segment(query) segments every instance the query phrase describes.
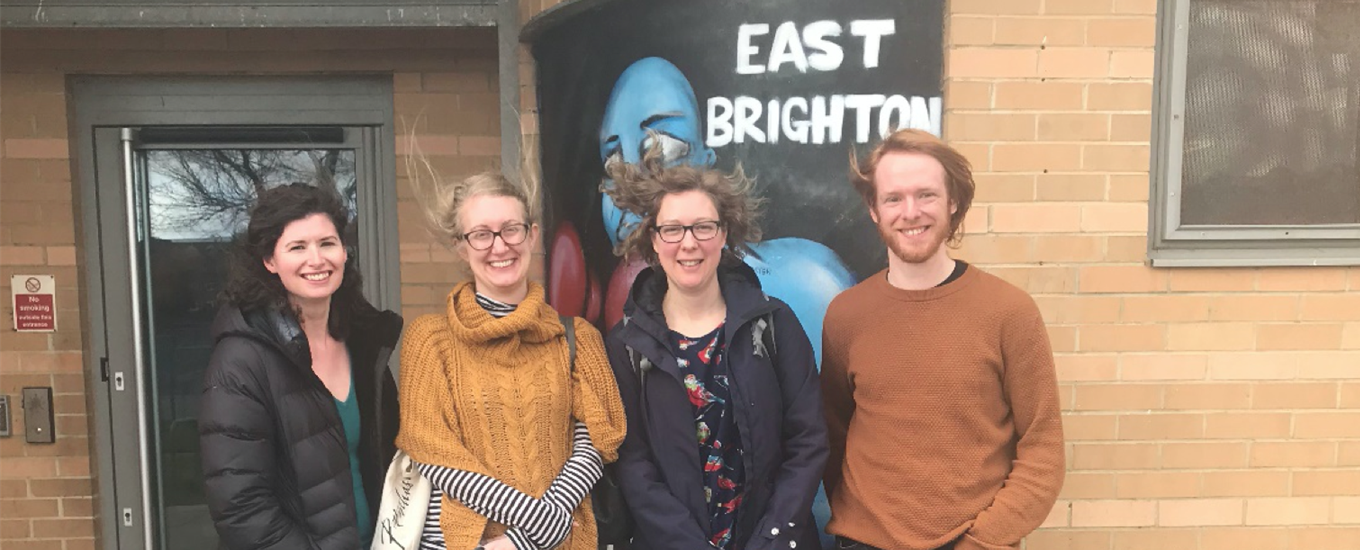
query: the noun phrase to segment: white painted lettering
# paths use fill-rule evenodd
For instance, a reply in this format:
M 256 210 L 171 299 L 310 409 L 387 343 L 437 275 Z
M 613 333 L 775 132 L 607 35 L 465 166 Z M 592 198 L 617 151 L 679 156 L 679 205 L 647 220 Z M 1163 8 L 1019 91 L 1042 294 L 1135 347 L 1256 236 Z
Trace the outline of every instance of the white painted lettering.
M 746 75 L 763 73 L 766 68 L 762 65 L 755 65 L 751 63 L 751 57 L 759 53 L 759 48 L 751 43 L 752 36 L 769 34 L 769 24 L 743 24 L 738 27 L 738 38 L 736 51 L 737 55 L 737 73 Z
M 887 98 L 880 111 L 878 121 L 878 132 L 880 137 L 884 137 L 897 129 L 907 127 L 910 117 L 910 102 L 902 95 L 892 95 Z M 897 117 L 894 122 L 894 115 Z
M 733 101 L 736 113 L 734 120 L 734 143 L 744 143 L 748 135 L 756 142 L 765 142 L 764 132 L 759 128 L 758 123 L 762 110 L 762 104 L 758 99 L 747 96 L 738 96 Z
M 767 143 L 773 144 L 779 142 L 779 117 L 777 116 L 780 112 L 779 103 L 779 99 L 771 99 L 768 103 L 765 111 L 768 115 L 766 121 L 766 129 Z
M 932 131 L 931 117 L 927 105 L 925 98 L 917 96 L 911 98 L 911 114 L 908 127 L 926 131 Z
M 785 136 L 792 141 L 799 143 L 808 143 L 809 123 L 806 119 L 808 112 L 808 103 L 806 99 L 801 97 L 793 97 L 785 101 L 782 111 L 782 129 Z M 794 108 L 801 110 L 801 117 L 795 121 L 792 114 Z
M 930 132 L 934 135 L 938 137 L 942 135 L 942 98 L 937 96 L 928 99 L 930 116 Z
M 883 36 L 895 34 L 895 21 L 891 19 L 883 19 L 881 20 L 860 20 L 852 21 L 850 25 L 850 34 L 864 38 L 863 64 L 865 68 L 876 68 L 879 64 L 879 57 L 881 46 L 881 40 Z
M 771 53 L 768 63 L 768 72 L 778 72 L 781 66 L 786 63 L 792 63 L 799 71 L 806 74 L 808 63 L 796 25 L 792 22 L 785 22 L 776 28 L 771 49 Z
M 822 96 L 813 96 L 812 103 L 811 125 L 812 129 L 812 143 L 816 144 L 831 143 L 840 143 L 842 134 L 844 118 L 844 95 L 831 95 L 829 103 L 827 98 Z
M 855 110 L 855 143 L 867 143 L 869 139 L 871 126 L 871 110 L 884 104 L 885 96 L 881 94 L 853 94 L 845 96 L 845 104 L 846 108 Z
M 842 26 L 834 21 L 825 20 L 811 23 L 804 28 L 802 33 L 804 45 L 811 51 L 807 56 L 807 63 L 810 68 L 820 71 L 832 71 L 838 69 L 844 60 L 844 52 L 840 45 L 827 39 L 829 37 L 837 37 L 841 35 Z
M 733 105 L 730 99 L 723 97 L 712 97 L 707 100 L 707 130 L 705 144 L 711 148 L 721 147 L 731 143 L 733 136 L 733 126 L 731 121 L 733 114 Z

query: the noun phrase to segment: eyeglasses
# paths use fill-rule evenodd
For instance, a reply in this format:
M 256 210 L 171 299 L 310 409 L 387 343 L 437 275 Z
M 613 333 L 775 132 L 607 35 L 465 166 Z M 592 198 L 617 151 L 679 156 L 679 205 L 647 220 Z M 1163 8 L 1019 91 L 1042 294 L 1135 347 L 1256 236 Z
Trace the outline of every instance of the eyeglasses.
M 682 241 L 686 232 L 690 232 L 697 241 L 707 241 L 716 237 L 722 225 L 719 221 L 704 221 L 689 225 L 672 224 L 655 226 L 653 230 L 662 241 L 668 243 L 678 243 Z
M 485 229 L 475 230 L 461 235 L 460 239 L 464 241 L 473 249 L 479 251 L 486 250 L 492 247 L 496 237 L 500 237 L 505 244 L 511 246 L 523 243 L 527 238 L 529 231 L 529 225 L 522 223 L 516 223 L 504 226 L 500 231 L 493 231 Z

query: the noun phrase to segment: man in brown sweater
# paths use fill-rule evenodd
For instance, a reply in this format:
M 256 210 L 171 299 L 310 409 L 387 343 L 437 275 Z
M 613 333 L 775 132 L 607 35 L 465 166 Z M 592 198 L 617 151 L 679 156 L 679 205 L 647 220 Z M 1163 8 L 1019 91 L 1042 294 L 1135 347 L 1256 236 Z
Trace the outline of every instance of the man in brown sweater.
M 904 129 L 890 135 L 852 168 L 852 176 L 888 249 L 888 268 L 839 295 L 828 308 L 824 328 L 822 383 L 831 447 L 824 481 L 833 515 L 827 527 L 842 549 L 927 550 L 1018 550 L 1021 539 L 1043 523 L 1062 486 L 1065 458 L 1055 370 L 1045 327 L 1034 301 L 1025 292 L 976 267 L 950 258 L 942 244 L 961 238 L 960 226 L 975 194 L 970 165 L 962 155 L 929 133 Z

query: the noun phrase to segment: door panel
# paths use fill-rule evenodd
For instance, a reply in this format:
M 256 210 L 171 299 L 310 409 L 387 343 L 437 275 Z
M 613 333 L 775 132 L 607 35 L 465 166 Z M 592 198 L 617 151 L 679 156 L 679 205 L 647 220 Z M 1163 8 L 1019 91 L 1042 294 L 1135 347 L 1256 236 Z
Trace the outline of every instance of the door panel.
M 79 271 L 85 335 L 85 370 L 91 400 L 93 465 L 99 550 L 199 549 L 214 533 L 202 510 L 202 487 L 196 461 L 196 380 L 200 378 L 209 344 L 204 322 L 224 275 L 220 256 L 227 245 L 218 236 L 231 224 L 226 211 L 205 215 L 209 202 L 187 209 L 193 196 L 161 179 L 184 160 L 199 172 L 219 172 L 208 183 L 230 184 L 234 173 L 222 174 L 214 161 L 242 162 L 245 152 L 272 152 L 275 176 L 252 179 L 268 182 L 311 176 L 307 165 L 335 163 L 335 179 L 354 182 L 347 195 L 358 220 L 351 253 L 361 259 L 365 295 L 380 308 L 400 311 L 392 76 L 378 73 L 333 75 L 172 75 L 72 76 L 69 81 L 72 113 L 73 181 L 77 181 L 81 259 Z M 129 128 L 130 162 L 123 162 L 121 130 Z M 135 360 L 133 327 L 143 336 L 141 365 Z M 350 151 L 352 156 L 327 158 L 306 152 Z M 194 215 L 206 216 L 201 224 L 184 223 Z M 263 158 L 252 157 L 252 166 L 269 165 Z M 177 191 L 185 201 L 166 200 Z M 242 202 L 226 202 L 240 212 Z M 200 167 L 189 158 L 205 157 Z M 229 186 L 206 195 L 223 195 Z M 129 189 L 136 200 L 128 207 Z
M 294 182 L 312 182 L 337 189 L 355 214 L 355 151 L 351 149 L 176 149 L 138 151 L 139 160 L 145 167 L 147 194 L 146 225 L 149 229 L 146 282 L 149 305 L 150 372 L 153 385 L 156 471 L 159 504 L 161 548 L 213 548 L 218 541 L 206 509 L 196 422 L 204 368 L 213 349 L 209 329 L 217 309 L 217 295 L 223 288 L 232 261 L 232 239 L 246 227 L 250 207 L 261 190 Z M 348 242 L 354 242 L 358 223 L 349 226 Z
M 357 216 L 363 209 L 360 178 L 368 169 L 364 145 L 369 138 L 363 128 L 334 128 L 342 138 L 336 144 L 242 143 L 240 128 L 221 128 L 222 144 L 212 144 L 213 127 L 198 127 L 191 146 L 171 138 L 160 144 L 133 140 L 125 152 L 121 136 L 119 129 L 99 129 L 94 137 L 98 157 L 116 156 L 120 162 L 99 162 L 101 179 L 116 177 L 113 168 L 127 180 L 103 188 L 100 199 L 106 327 L 113 382 L 110 405 L 120 549 L 143 549 L 149 535 L 152 549 L 215 548 L 219 542 L 206 508 L 196 421 L 202 379 L 213 345 L 209 330 L 218 306 L 217 296 L 226 282 L 237 236 L 244 231 L 256 196 L 265 189 L 298 181 L 335 188 L 348 206 L 352 220 L 346 236 L 349 243 L 363 242 L 359 235 L 372 230 Z M 138 331 L 143 339 L 143 364 L 138 368 L 133 347 Z M 364 259 L 372 254 L 361 246 L 351 249 L 364 271 Z M 127 224 L 126 193 L 133 193 L 133 224 Z M 146 512 L 151 516 L 150 534 L 141 519 Z M 140 315 L 134 314 L 133 299 L 141 301 Z M 161 128 L 150 136 L 176 135 Z

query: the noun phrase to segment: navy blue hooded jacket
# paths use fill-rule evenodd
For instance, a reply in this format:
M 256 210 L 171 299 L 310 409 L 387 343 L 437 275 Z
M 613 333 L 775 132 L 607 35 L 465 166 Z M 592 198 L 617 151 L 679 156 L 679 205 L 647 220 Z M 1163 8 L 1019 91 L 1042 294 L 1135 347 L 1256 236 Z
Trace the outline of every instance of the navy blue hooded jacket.
M 717 274 L 727 309 L 725 337 L 736 421 L 743 445 L 746 485 L 733 540 L 735 547 L 747 550 L 785 549 L 816 550 L 820 544 L 811 510 L 829 451 L 814 352 L 801 324 L 786 303 L 764 295 L 755 273 L 742 262 L 723 261 Z M 606 347 L 626 411 L 628 433 L 620 449 L 617 473 L 627 504 L 638 524 L 633 547 L 654 550 L 697 550 L 711 547 L 707 538 L 709 519 L 703 488 L 703 473 L 692 408 L 674 356 L 668 348 L 668 331 L 660 305 L 668 284 L 663 271 L 653 266 L 638 275 L 624 308 L 624 318 L 608 333 Z M 629 347 L 655 366 L 640 376 L 635 370 Z M 773 338 L 760 334 L 772 324 Z M 771 340 L 775 349 L 768 354 L 765 342 Z

